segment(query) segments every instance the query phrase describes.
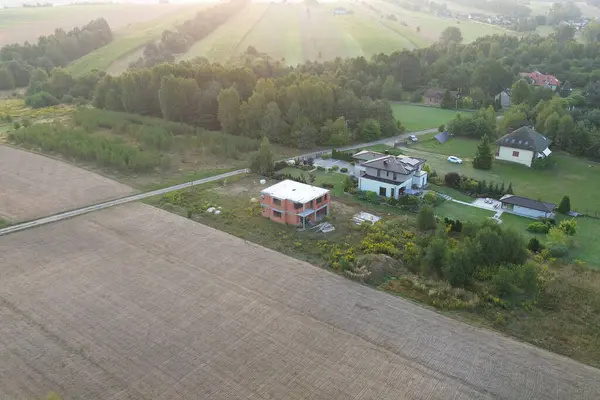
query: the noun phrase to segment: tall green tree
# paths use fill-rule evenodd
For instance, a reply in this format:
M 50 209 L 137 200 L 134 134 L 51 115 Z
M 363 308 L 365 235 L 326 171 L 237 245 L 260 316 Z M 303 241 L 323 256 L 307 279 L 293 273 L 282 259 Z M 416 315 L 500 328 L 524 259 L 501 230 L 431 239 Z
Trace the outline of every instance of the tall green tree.
M 50 78 L 47 84 L 47 91 L 55 97 L 59 99 L 61 98 L 70 91 L 74 84 L 74 80 L 70 72 L 63 68 L 56 68 L 51 71 Z
M 264 137 L 259 148 L 259 149 L 252 159 L 250 169 L 257 174 L 265 176 L 269 176 L 273 173 L 274 169 L 274 154 L 270 143 L 268 138 Z
M 463 40 L 462 31 L 457 27 L 451 27 L 453 26 L 445 28 L 442 32 L 438 41 L 441 45 L 460 44 Z
M 487 135 L 484 135 L 481 141 L 478 146 L 477 151 L 475 155 L 473 160 L 473 164 L 474 168 L 478 169 L 482 169 L 486 170 L 491 169 L 493 161 L 493 156 L 489 138 Z
M 425 231 L 432 230 L 436 229 L 437 225 L 437 221 L 436 221 L 434 209 L 429 205 L 424 205 L 420 210 L 418 214 L 417 221 L 417 226 L 420 230 Z
M 45 87 L 48 81 L 49 77 L 46 71 L 40 68 L 36 68 L 32 73 L 30 78 L 29 85 L 26 92 L 27 95 L 31 95 L 45 90 Z
M 236 88 L 234 86 L 221 90 L 218 97 L 218 118 L 222 128 L 226 132 L 232 134 L 239 134 L 240 102 L 240 97 Z
M 560 213 L 564 214 L 568 214 L 571 210 L 570 198 L 568 195 L 564 195 L 559 205 L 558 210 Z
M 12 74 L 8 69 L 4 67 L 0 67 L 0 90 L 11 90 L 15 88 L 15 80 Z
M 171 75 L 163 77 L 160 88 L 158 92 L 161 111 L 165 119 L 173 121 L 194 124 L 197 116 L 197 102 L 199 90 L 195 79 L 178 78 Z
M 440 106 L 441 108 L 446 109 L 451 109 L 455 108 L 456 103 L 456 99 L 452 97 L 452 96 L 449 90 L 446 90 L 441 101 Z
M 361 124 L 359 132 L 359 139 L 366 142 L 376 140 L 381 137 L 381 130 L 380 125 L 378 121 L 372 118 L 368 118 Z
M 523 79 L 517 81 L 512 85 L 511 90 L 511 105 L 517 105 L 525 103 L 528 103 L 531 95 L 530 88 L 529 84 Z
M 261 121 L 261 133 L 266 137 L 275 142 L 282 142 L 285 135 L 287 131 L 284 127 L 284 123 L 281 112 L 277 103 L 272 101 L 267 104 L 265 112 Z

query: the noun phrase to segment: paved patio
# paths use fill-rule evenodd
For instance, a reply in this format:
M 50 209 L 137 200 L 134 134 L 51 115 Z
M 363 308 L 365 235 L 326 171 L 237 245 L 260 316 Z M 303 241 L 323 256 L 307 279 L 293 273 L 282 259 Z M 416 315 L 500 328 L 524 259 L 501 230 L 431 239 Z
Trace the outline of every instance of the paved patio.
M 346 168 L 349 170 L 344 174 L 350 175 L 354 175 L 354 166 L 349 162 L 340 160 L 330 159 L 326 159 L 318 158 L 314 160 L 314 166 L 317 167 L 319 166 L 328 169 L 338 165 L 339 169 Z M 342 172 L 338 170 L 337 172 Z

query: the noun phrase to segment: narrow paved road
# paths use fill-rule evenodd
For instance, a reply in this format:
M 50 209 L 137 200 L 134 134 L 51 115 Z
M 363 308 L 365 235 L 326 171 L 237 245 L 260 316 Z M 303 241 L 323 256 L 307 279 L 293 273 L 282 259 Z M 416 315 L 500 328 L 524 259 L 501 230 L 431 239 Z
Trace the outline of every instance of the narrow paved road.
M 34 220 L 10 226 L 0 230 L 0 236 L 47 224 L 70 218 L 84 214 L 123 204 L 142 200 L 151 197 L 175 191 L 194 186 L 216 181 L 249 172 L 248 168 L 234 171 L 177 185 L 144 193 L 129 196 L 114 200 L 60 213 Z
M 0 230 L 0 236 L 51 223 L 111 207 L 140 200 L 178 190 L 219 180 L 249 172 L 248 168 L 238 170 L 214 176 L 148 192 L 129 196 L 118 199 L 52 215 L 38 219 L 10 226 Z M 344 151 L 381 144 L 392 144 L 398 140 L 407 139 L 409 135 L 420 135 L 437 131 L 437 129 L 429 129 L 416 132 L 410 132 L 400 135 L 381 139 L 373 142 L 354 144 L 339 148 L 339 150 Z M 307 153 L 294 158 L 304 158 L 315 157 L 331 151 L 331 149 L 324 149 L 319 151 Z

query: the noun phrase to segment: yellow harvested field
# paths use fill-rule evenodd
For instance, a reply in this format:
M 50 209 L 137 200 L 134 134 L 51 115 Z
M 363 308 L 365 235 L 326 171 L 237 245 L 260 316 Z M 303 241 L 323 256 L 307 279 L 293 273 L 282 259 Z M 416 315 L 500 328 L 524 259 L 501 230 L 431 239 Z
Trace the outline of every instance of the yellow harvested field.
M 134 192 L 132 188 L 97 174 L 51 158 L 6 146 L 0 145 L 0 217 L 15 221 L 20 221 L 48 215 L 128 195 Z
M 148 205 L 131 204 L 0 237 L 0 313 L 0 399 L 34 399 L 55 390 L 66 399 L 344 399 L 596 399 L 600 389 L 600 371 L 485 330 L 454 321 L 405 300 L 372 289 L 310 265 Z

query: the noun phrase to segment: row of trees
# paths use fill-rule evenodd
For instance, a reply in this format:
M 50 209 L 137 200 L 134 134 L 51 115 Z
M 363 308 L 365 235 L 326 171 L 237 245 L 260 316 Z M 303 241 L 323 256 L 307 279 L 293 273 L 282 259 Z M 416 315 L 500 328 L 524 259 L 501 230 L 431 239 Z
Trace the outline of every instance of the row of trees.
M 232 0 L 216 5 L 206 10 L 198 12 L 193 19 L 187 20 L 173 30 L 165 30 L 159 42 L 147 44 L 144 49 L 143 56 L 131 64 L 131 67 L 150 67 L 163 62 L 174 62 L 174 54 L 180 54 L 184 53 L 196 42 L 204 38 L 213 31 L 242 9 L 249 0 Z
M 176 65 L 162 64 L 149 69 L 130 70 L 119 77 L 104 76 L 97 85 L 94 97 L 94 106 L 106 109 L 160 117 L 213 130 L 221 129 L 226 133 L 254 138 L 267 137 L 273 142 L 295 147 L 306 148 L 324 144 L 342 145 L 354 140 L 370 140 L 399 134 L 402 130 L 393 117 L 389 103 L 383 99 L 374 99 L 365 95 L 359 97 L 353 90 L 340 88 L 327 77 L 287 70 L 287 74 L 266 79 L 258 78 L 252 69 L 239 67 L 226 67 L 216 64 L 183 62 Z
M 112 32 L 106 20 L 101 18 L 89 23 L 81 28 L 75 28 L 67 33 L 61 29 L 56 29 L 54 34 L 40 37 L 37 44 L 11 44 L 0 48 L 0 90 L 14 89 L 16 87 L 26 87 L 29 83 L 30 77 L 36 67 L 48 72 L 55 67 L 64 67 L 71 61 L 75 60 L 92 51 L 107 44 L 112 41 Z

